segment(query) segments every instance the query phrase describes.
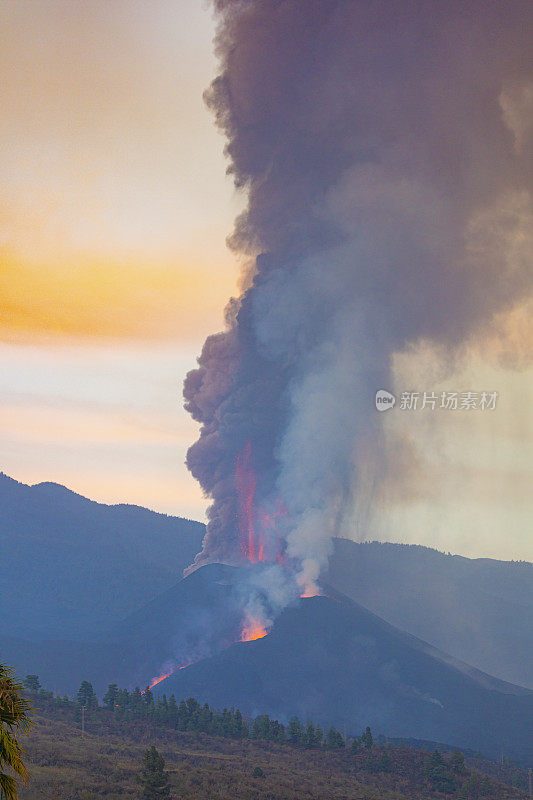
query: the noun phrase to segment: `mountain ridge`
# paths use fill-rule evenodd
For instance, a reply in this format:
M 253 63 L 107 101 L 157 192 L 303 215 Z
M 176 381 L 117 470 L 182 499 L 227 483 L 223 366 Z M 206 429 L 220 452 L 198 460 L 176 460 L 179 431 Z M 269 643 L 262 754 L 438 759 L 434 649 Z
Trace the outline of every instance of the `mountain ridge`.
M 0 478 L 0 554 L 3 566 L 2 583 L 3 613 L 0 619 L 0 631 L 7 635 L 35 639 L 52 637 L 86 639 L 114 621 L 118 621 L 174 583 L 199 550 L 205 531 L 203 524 L 161 514 L 140 507 L 121 504 L 110 506 L 92 501 L 58 484 L 46 482 L 29 487 L 2 474 Z

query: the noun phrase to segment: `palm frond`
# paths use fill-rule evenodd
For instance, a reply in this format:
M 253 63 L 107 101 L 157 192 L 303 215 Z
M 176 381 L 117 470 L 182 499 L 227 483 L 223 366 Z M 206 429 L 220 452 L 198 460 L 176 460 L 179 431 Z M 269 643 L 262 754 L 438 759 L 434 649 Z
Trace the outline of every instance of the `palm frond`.
M 12 777 L 0 771 L 0 800 L 18 800 L 17 781 Z
M 31 706 L 24 696 L 22 684 L 16 680 L 13 670 L 0 663 L 0 800 L 18 800 L 18 777 L 25 783 L 28 779 L 28 773 L 23 762 L 23 750 L 17 738 L 20 732 L 28 732 L 32 724 L 28 714 Z M 3 771 L 5 769 L 15 774 L 14 776 Z
M 23 779 L 27 779 L 27 772 L 22 760 L 23 750 L 17 741 L 7 731 L 0 729 L 0 767 L 6 765 Z

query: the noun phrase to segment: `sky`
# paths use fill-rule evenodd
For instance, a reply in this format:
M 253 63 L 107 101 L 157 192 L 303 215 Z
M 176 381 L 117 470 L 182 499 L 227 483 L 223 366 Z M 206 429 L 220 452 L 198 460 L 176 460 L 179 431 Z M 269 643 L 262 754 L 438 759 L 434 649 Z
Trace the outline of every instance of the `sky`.
M 0 261 L 0 470 L 25 483 L 53 480 L 102 503 L 128 502 L 201 520 L 208 504 L 184 464 L 186 451 L 197 435 L 197 426 L 182 409 L 181 386 L 207 335 L 222 328 L 224 305 L 237 292 L 241 266 L 224 243 L 244 202 L 225 173 L 224 142 L 201 98 L 217 68 L 212 46 L 214 24 L 209 7 L 197 0 L 115 1 L 0 0 L 0 23 L 5 33 L 0 59 L 3 88 L 0 99 Z M 533 546 L 528 526 L 531 514 L 532 373 L 526 358 L 531 346 L 527 309 L 521 306 L 499 320 L 502 333 L 466 350 L 460 363 L 443 372 L 427 346 L 396 357 L 394 385 L 392 391 L 498 391 L 497 409 L 468 415 L 428 410 L 386 412 L 389 426 L 413 443 L 413 463 L 366 530 L 364 509 L 354 509 L 354 536 L 424 544 L 468 556 L 533 559 Z

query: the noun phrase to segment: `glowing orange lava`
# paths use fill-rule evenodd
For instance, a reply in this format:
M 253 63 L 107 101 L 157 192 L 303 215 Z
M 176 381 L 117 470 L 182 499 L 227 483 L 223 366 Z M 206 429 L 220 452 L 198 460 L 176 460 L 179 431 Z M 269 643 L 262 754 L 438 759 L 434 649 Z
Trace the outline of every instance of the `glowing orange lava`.
M 237 455 L 235 469 L 235 482 L 238 504 L 238 509 L 236 517 L 238 523 L 239 545 L 242 555 L 252 563 L 277 561 L 281 566 L 285 565 L 284 542 L 280 535 L 275 535 L 276 520 L 286 515 L 288 510 L 283 501 L 279 499 L 275 502 L 273 510 L 268 513 L 256 505 L 257 479 L 252 465 L 253 458 L 252 445 L 249 440 L 244 447 Z
M 300 598 L 303 599 L 315 597 L 319 596 L 323 596 L 323 591 L 317 586 L 312 582 L 305 587 L 300 594 Z
M 150 690 L 155 686 L 173 674 L 173 671 L 171 671 L 167 673 L 164 673 L 158 677 L 152 679 L 152 682 L 149 684 L 148 689 Z
M 257 485 L 257 480 L 251 464 L 252 454 L 252 444 L 248 441 L 237 457 L 235 473 L 236 486 L 239 503 L 239 512 L 238 519 L 239 523 L 241 551 L 250 562 L 255 563 L 264 560 L 264 547 L 261 535 L 256 529 L 255 509 L 254 504 Z
M 194 663 L 194 661 L 190 661 L 175 668 L 173 668 L 157 677 L 152 678 L 152 680 L 147 689 L 150 690 L 155 686 L 173 674 L 178 670 L 184 669 Z M 142 691 L 141 694 L 145 694 Z
M 244 624 L 241 635 L 241 641 L 244 642 L 253 641 L 267 636 L 268 631 L 262 623 L 254 619 L 249 619 Z

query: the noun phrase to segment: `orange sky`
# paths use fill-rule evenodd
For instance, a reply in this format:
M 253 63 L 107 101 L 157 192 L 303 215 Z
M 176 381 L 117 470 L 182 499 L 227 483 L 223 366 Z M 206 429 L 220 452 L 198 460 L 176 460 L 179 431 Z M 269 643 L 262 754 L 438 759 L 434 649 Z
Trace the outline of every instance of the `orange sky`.
M 0 23 L 4 31 L 0 59 L 3 87 L 0 99 L 0 262 L 0 441 L 3 471 L 27 483 L 53 479 L 102 502 L 136 502 L 164 511 L 202 518 L 206 504 L 184 465 L 185 452 L 197 429 L 181 407 L 181 384 L 206 335 L 222 327 L 224 305 L 237 286 L 239 267 L 224 241 L 243 202 L 226 176 L 223 143 L 201 98 L 216 68 L 212 52 L 213 22 L 208 8 L 197 0 L 83 0 L 0 0 Z M 486 352 L 473 353 L 464 372 L 445 378 L 450 387 L 479 389 L 476 381 L 487 381 L 502 394 L 502 404 L 495 417 L 481 419 L 475 432 L 455 428 L 445 419 L 437 440 L 445 434 L 446 448 L 437 446 L 435 428 L 417 418 L 403 421 L 427 459 L 433 459 L 439 486 L 418 493 L 416 502 L 388 507 L 375 534 L 392 540 L 417 541 L 468 554 L 533 558 L 526 517 L 531 465 L 523 446 L 531 441 L 531 371 L 505 372 L 498 366 L 498 343 L 487 341 Z M 504 325 L 509 346 L 528 349 L 523 309 Z M 398 363 L 398 389 L 415 376 L 420 352 Z M 513 486 L 512 500 L 497 491 L 503 485 Z M 491 458 L 500 462 L 487 470 Z
M 0 56 L 2 76 L 0 170 L 3 200 L 0 209 L 1 306 L 0 325 L 1 405 L 0 426 L 3 460 L 0 468 L 22 481 L 56 480 L 94 498 L 110 502 L 129 501 L 202 518 L 205 505 L 200 490 L 184 468 L 185 452 L 197 429 L 181 408 L 181 382 L 209 332 L 222 326 L 224 305 L 237 286 L 238 266 L 224 243 L 241 203 L 224 171 L 223 143 L 203 105 L 202 93 L 216 70 L 212 49 L 213 23 L 209 11 L 198 1 L 174 2 L 19 0 L 0 3 L 0 20 L 5 34 Z
M 235 264 L 223 244 L 239 204 L 224 173 L 223 144 L 202 104 L 202 92 L 215 71 L 211 51 L 212 21 L 200 3 L 92 2 L 19 1 L 0 3 L 3 30 L 7 30 L 0 56 L 0 69 L 8 83 L 2 94 L 1 169 L 4 198 L 0 209 L 3 307 L 0 335 L 4 340 L 40 340 L 44 337 L 197 338 L 220 320 L 223 304 L 235 286 Z

